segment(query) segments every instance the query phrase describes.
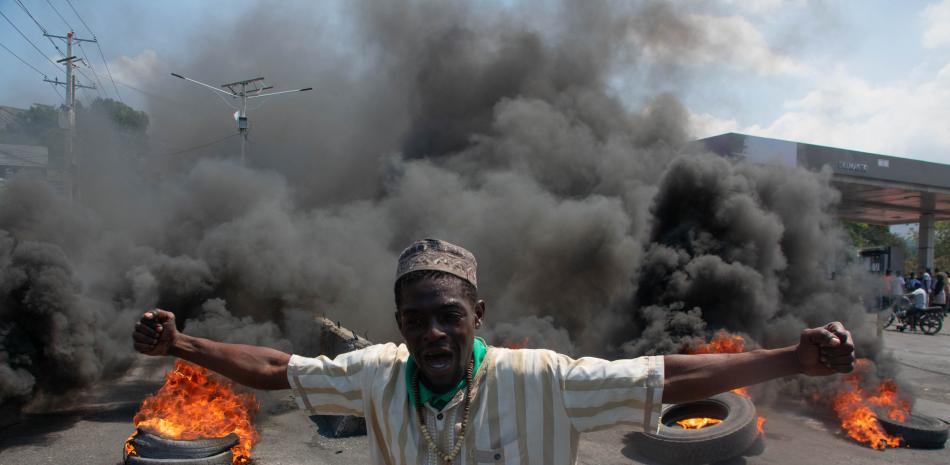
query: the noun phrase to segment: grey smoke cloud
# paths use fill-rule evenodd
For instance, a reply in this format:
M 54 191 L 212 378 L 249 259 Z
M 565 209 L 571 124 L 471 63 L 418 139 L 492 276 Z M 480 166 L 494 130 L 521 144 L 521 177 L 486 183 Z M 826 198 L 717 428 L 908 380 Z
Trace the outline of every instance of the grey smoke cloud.
M 377 341 L 399 340 L 393 320 L 392 283 L 396 256 L 411 240 L 435 235 L 473 250 L 480 262 L 480 295 L 489 301 L 487 337 L 496 343 L 521 339 L 571 353 L 610 356 L 673 352 L 684 342 L 718 328 L 745 333 L 764 346 L 790 342 L 802 327 L 840 318 L 865 336 L 856 277 L 827 282 L 828 258 L 841 256 L 846 245 L 832 214 L 837 197 L 825 173 L 739 164 L 703 154 L 684 155 L 687 112 L 672 94 L 658 92 L 641 108 L 627 109 L 606 85 L 613 71 L 638 64 L 638 48 L 626 46 L 630 28 L 655 20 L 674 28 L 690 27 L 659 1 L 640 7 L 604 2 L 529 3 L 508 9 L 471 2 L 349 2 L 330 18 L 313 5 L 259 6 L 233 24 L 211 24 L 192 38 L 196 51 L 167 64 L 180 73 L 216 83 L 261 74 L 288 86 L 315 84 L 314 96 L 270 101 L 252 113 L 250 169 L 234 164 L 237 146 L 226 143 L 188 156 L 128 157 L 111 138 L 87 153 L 82 206 L 73 205 L 37 185 L 13 182 L 0 195 L 0 282 L 5 295 L 0 341 L 1 400 L 80 386 L 122 371 L 132 357 L 128 333 L 137 314 L 156 306 L 174 311 L 186 331 L 217 338 L 305 351 L 312 346 L 311 316 L 321 313 Z M 189 147 L 234 131 L 222 105 L 196 105 L 186 113 L 157 101 L 150 106 L 153 146 Z M 162 76 L 147 84 L 158 93 L 172 88 L 182 95 L 181 81 Z M 321 32 L 321 23 L 345 20 L 346 40 Z M 677 40 L 673 33 L 649 35 L 649 41 Z M 862 341 L 864 355 L 875 355 L 880 348 Z

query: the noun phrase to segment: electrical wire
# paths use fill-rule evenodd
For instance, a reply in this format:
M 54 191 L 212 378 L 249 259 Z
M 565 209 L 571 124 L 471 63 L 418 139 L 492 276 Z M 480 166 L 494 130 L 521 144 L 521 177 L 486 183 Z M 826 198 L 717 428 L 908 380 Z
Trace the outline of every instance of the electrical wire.
M 34 43 L 5 15 L 1 10 L 0 13 L 0 17 L 3 17 L 28 43 L 50 63 L 58 69 L 58 65 L 54 62 Z
M 218 93 L 213 94 L 217 96 L 226 104 L 226 105 L 233 109 L 237 111 L 240 111 L 238 107 L 232 105 L 222 96 Z
M 186 102 L 164 96 L 152 93 L 122 81 L 116 81 L 117 83 L 142 94 L 152 98 L 170 105 L 192 105 L 194 102 Z
M 70 0 L 66 0 L 68 5 L 92 37 L 96 45 L 105 68 L 112 84 L 117 97 L 120 101 L 124 102 L 115 81 L 104 55 L 102 48 L 95 34 L 81 16 L 73 5 Z
M 236 136 L 240 135 L 239 133 L 236 133 L 199 145 L 175 151 L 166 153 L 156 154 L 154 155 L 161 156 L 168 156 L 181 154 L 207 147 L 218 143 Z
M 40 23 L 21 0 L 14 0 L 36 25 L 51 44 L 64 59 L 67 55 L 59 47 L 54 40 L 48 33 L 47 29 Z M 65 19 L 48 0 L 46 1 L 54 11 L 60 17 L 70 30 L 73 29 Z M 90 81 L 92 80 L 84 73 L 77 68 L 77 72 L 87 80 Z M 101 91 L 97 87 L 96 91 L 101 97 L 102 95 Z M 87 92 L 83 92 L 85 96 Z
M 48 32 L 39 22 L 22 2 L 21 0 L 14 0 L 21 8 L 33 21 L 43 34 L 44 36 L 58 52 L 61 56 L 61 57 L 65 58 L 66 54 L 62 51 L 52 38 L 48 34 Z
M 75 31 L 75 30 L 69 23 L 65 18 L 52 3 L 50 0 L 46 0 L 46 2 L 59 18 L 60 18 L 70 31 Z
M 95 35 L 86 23 L 72 4 L 70 0 L 66 0 L 67 3 L 72 10 L 76 16 L 91 35 L 95 38 Z
M 120 101 L 123 101 L 122 98 L 110 69 L 109 70 L 108 64 L 104 56 L 101 46 L 97 39 L 96 44 L 105 67 L 108 74 L 112 83 L 116 94 Z
M 64 95 L 60 92 L 57 86 L 53 83 L 49 83 L 53 89 L 63 102 L 65 103 L 66 100 Z
M 25 60 L 12 51 L 11 49 L 7 47 L 2 43 L 0 43 L 0 47 L 4 49 L 19 60 L 21 62 L 45 78 L 48 76 L 42 72 Z
M 73 69 L 91 83 L 92 79 L 90 79 L 88 75 L 84 72 L 77 66 Z M 100 98 L 101 98 L 103 94 L 102 93 L 98 87 L 93 86 L 93 90 L 97 90 L 96 91 Z M 85 87 L 82 88 L 85 89 Z
M 95 77 L 96 82 L 97 86 L 96 90 L 102 89 L 105 93 L 105 89 L 102 84 L 98 74 L 95 70 L 88 58 L 82 46 L 82 42 L 80 42 L 77 44 L 83 57 L 83 64 L 92 72 Z M 102 92 L 99 92 L 100 96 L 102 96 Z M 108 97 L 108 93 L 106 91 L 106 97 Z

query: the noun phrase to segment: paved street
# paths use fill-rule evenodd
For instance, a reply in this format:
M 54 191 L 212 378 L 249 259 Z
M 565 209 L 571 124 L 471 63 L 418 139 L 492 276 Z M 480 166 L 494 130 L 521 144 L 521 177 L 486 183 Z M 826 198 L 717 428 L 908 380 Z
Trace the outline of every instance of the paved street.
M 45 464 L 91 464 L 114 465 L 119 464 L 121 444 L 132 431 L 131 419 L 143 397 L 158 386 L 169 361 L 142 358 L 134 369 L 121 380 L 106 384 L 82 396 L 76 405 L 54 414 L 28 416 L 18 423 L 0 430 L 0 465 Z M 768 418 L 764 440 L 743 457 L 730 461 L 730 465 L 782 464 L 799 465 L 912 463 L 919 465 L 944 465 L 950 462 L 950 450 L 899 450 L 875 451 L 844 438 L 833 418 L 812 414 L 795 413 L 798 409 L 759 406 L 759 412 Z M 254 451 L 256 465 L 339 464 L 367 463 L 366 438 L 338 440 L 321 437 L 312 422 L 293 407 L 288 391 L 268 394 L 261 398 L 263 405 L 258 424 L 263 438 Z M 884 331 L 886 344 L 903 366 L 902 376 L 919 391 L 915 409 L 950 421 L 950 330 L 944 329 L 941 334 L 930 336 Z M 579 464 L 647 464 L 626 441 L 627 429 L 618 428 L 583 436 Z

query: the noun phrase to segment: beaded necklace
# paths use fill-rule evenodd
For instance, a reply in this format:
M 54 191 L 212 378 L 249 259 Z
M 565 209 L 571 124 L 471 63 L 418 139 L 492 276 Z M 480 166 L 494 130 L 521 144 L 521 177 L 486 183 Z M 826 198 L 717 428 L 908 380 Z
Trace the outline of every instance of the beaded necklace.
M 460 452 L 463 445 L 469 415 L 472 384 L 472 376 L 474 361 L 470 359 L 466 369 L 465 377 L 466 381 L 463 408 L 463 415 L 460 431 L 453 448 L 449 453 L 445 453 L 432 438 L 425 423 L 424 410 L 419 390 L 419 371 L 416 370 L 412 378 L 412 387 L 422 435 L 430 449 L 437 453 L 447 464 L 451 463 Z

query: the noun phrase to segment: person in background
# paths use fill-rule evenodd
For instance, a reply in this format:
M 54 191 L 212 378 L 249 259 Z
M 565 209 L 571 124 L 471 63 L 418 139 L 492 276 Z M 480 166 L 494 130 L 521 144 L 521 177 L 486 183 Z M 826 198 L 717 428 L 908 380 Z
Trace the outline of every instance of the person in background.
M 894 278 L 892 274 L 892 270 L 887 269 L 882 277 L 880 296 L 880 309 L 885 309 L 889 307 L 891 303 Z
M 909 278 L 906 283 L 906 292 L 909 293 L 919 287 L 923 287 L 921 281 L 917 279 L 914 272 L 909 273 Z
M 904 294 L 905 290 L 906 283 L 903 277 L 903 274 L 901 270 L 897 270 L 891 283 L 892 285 L 891 295 L 892 297 L 892 303 L 897 302 L 900 297 Z
M 918 280 L 913 280 L 911 286 L 913 290 L 904 296 L 911 298 L 912 304 L 911 308 L 908 309 L 905 320 L 906 324 L 897 325 L 897 329 L 902 332 L 909 327 L 913 330 L 916 325 L 917 315 L 918 315 L 927 308 L 927 294 Z
M 939 271 L 935 273 L 936 278 L 932 295 L 933 297 L 931 303 L 932 306 L 938 306 L 945 310 L 947 308 L 948 298 L 948 290 L 950 290 L 950 284 L 948 284 L 948 274 Z
M 930 272 L 930 268 L 923 268 L 923 272 L 921 278 L 922 286 L 925 291 L 929 296 L 932 290 L 933 282 L 932 276 Z
M 936 292 L 938 289 L 936 283 L 937 274 L 941 272 L 939 268 L 934 267 L 933 270 L 932 274 L 933 280 L 931 291 L 931 293 Z

